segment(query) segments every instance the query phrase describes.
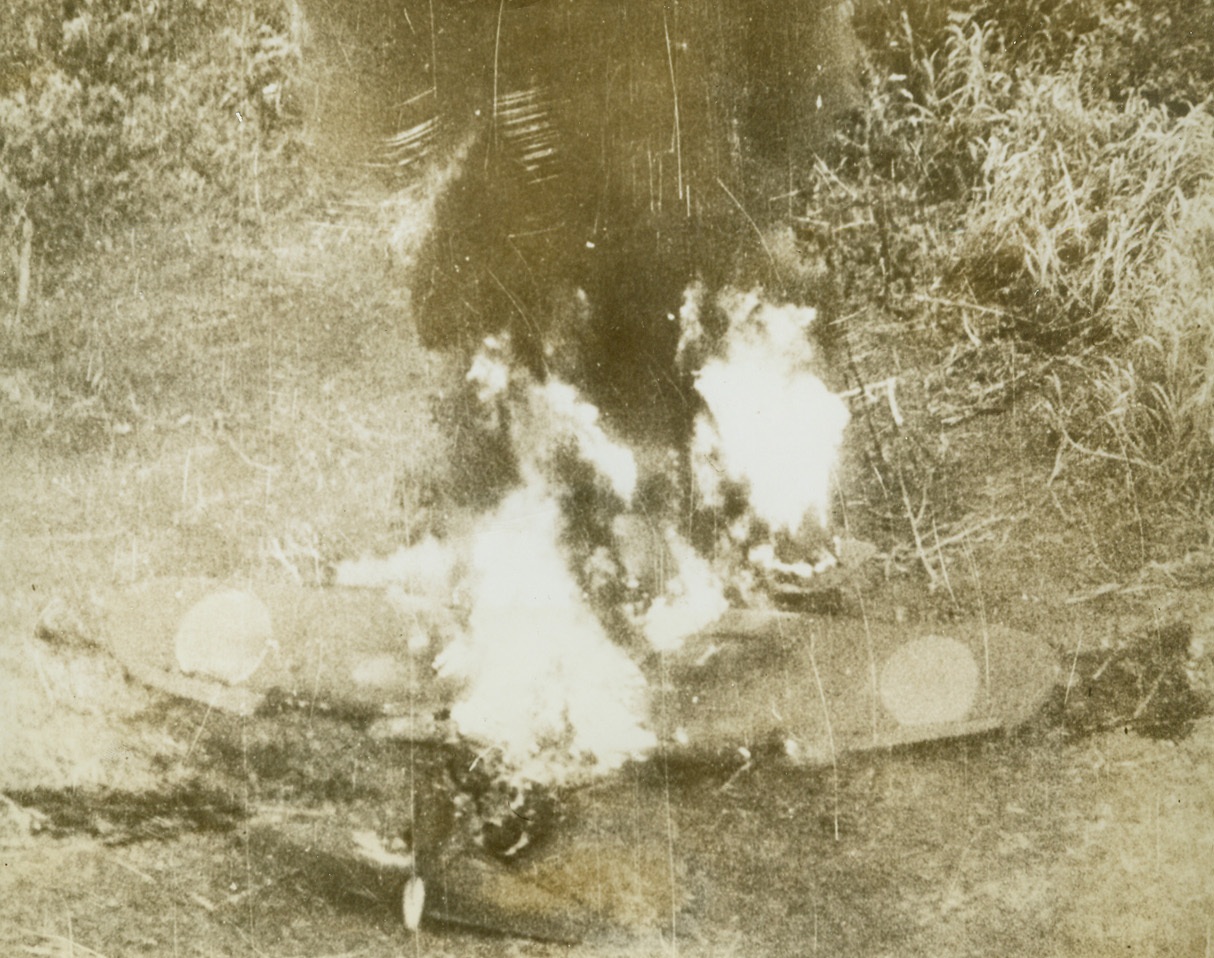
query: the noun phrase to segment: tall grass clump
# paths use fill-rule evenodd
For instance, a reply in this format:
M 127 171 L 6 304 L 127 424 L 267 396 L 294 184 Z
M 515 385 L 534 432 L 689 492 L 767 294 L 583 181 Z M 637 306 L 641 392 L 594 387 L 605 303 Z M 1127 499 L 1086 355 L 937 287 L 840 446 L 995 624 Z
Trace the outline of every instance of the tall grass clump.
M 1176 0 L 1130 0 L 1112 5 L 1085 0 L 982 0 L 967 8 L 914 3 L 859 5 L 868 108 L 844 134 L 836 155 L 818 163 L 809 217 L 830 226 L 856 314 L 865 299 L 884 316 L 876 330 L 900 323 L 925 349 L 935 350 L 949 369 L 985 369 L 980 412 L 998 408 L 992 397 L 1035 390 L 1054 444 L 1054 472 L 1096 479 L 1107 472 L 1136 495 L 1173 503 L 1179 496 L 1209 512 L 1214 422 L 1211 203 L 1214 185 L 1214 5 Z M 1032 377 L 1016 374 L 1016 390 L 999 388 L 1006 345 Z M 964 389 L 954 389 L 940 423 L 964 421 Z M 925 468 L 909 458 L 903 464 L 912 478 Z
M 1135 96 L 1123 103 L 1087 104 L 1081 92 L 1081 69 L 1023 80 L 1015 104 L 987 131 L 984 160 L 952 268 L 976 300 L 998 306 L 1012 316 L 1016 334 L 1053 352 L 1100 341 L 1124 342 L 1131 338 L 1171 221 L 1179 205 L 1214 175 L 1214 127 L 1201 109 L 1179 119 Z
M 1056 471 L 1076 461 L 1127 469 L 1137 494 L 1168 500 L 1183 492 L 1209 497 L 1201 477 L 1209 474 L 1211 439 L 1208 425 L 1210 344 L 1205 333 L 1212 315 L 1203 311 L 1200 283 L 1211 278 L 1201 259 L 1202 213 L 1214 184 L 1214 117 L 1201 105 L 1181 113 L 1133 94 L 1117 99 L 1095 96 L 1089 79 L 1096 57 L 1088 40 L 1060 72 L 1024 77 L 1013 106 L 993 125 L 985 141 L 986 158 L 949 258 L 947 276 L 957 295 L 1000 310 L 1000 333 L 1047 357 L 1045 411 L 1058 440 Z
M 828 183 L 849 195 L 879 194 L 898 184 L 922 209 L 940 201 L 963 197 L 979 163 L 973 149 L 979 145 L 989 116 L 1000 114 L 1010 102 L 1011 78 L 985 53 L 991 37 L 988 27 L 955 18 L 928 39 L 920 35 L 910 17 L 887 22 L 878 34 L 879 49 L 866 48 L 861 62 L 866 107 L 842 133 L 832 172 L 839 176 Z
M 809 208 L 799 224 L 800 234 L 824 250 L 843 300 L 875 299 L 881 308 L 906 316 L 915 291 L 931 283 L 946 235 L 955 229 L 985 160 L 985 133 L 1013 102 L 1014 78 L 987 50 L 994 37 L 991 28 L 956 16 L 927 24 L 888 4 L 858 15 L 858 32 L 866 38 L 860 63 L 865 106 L 841 123 L 833 149 L 819 157 L 808 179 Z
M 1152 428 L 1126 431 L 1139 441 L 1135 453 L 1151 461 L 1170 487 L 1189 492 L 1204 513 L 1214 512 L 1214 493 L 1209 480 L 1214 473 L 1214 183 L 1194 197 L 1179 199 L 1169 214 L 1159 255 L 1154 265 L 1147 307 L 1139 318 L 1139 334 L 1128 354 L 1141 371 L 1146 392 L 1141 405 L 1153 417 Z

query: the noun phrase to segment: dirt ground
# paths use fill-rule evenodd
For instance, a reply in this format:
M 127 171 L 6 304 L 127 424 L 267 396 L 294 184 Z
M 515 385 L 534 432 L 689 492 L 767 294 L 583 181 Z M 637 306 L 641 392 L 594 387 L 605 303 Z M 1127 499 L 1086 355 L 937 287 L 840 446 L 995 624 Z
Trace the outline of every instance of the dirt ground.
M 154 722 L 155 696 L 72 645 L 73 625 L 62 610 L 87 606 L 89 596 L 167 574 L 316 582 L 321 563 L 407 543 L 430 505 L 423 493 L 444 440 L 434 402 L 455 376 L 448 360 L 419 350 L 408 324 L 408 294 L 379 238 L 385 212 L 377 195 L 328 205 L 284 223 L 223 238 L 186 224 L 138 235 L 86 268 L 78 283 L 89 295 L 44 308 L 81 309 L 97 359 L 130 395 L 55 408 L 54 384 L 69 368 L 5 375 L 0 405 L 12 427 L 0 467 L 0 791 L 0 949 L 11 955 L 385 956 L 392 955 L 891 955 L 1185 956 L 1214 954 L 1214 721 L 1202 717 L 1174 741 L 1119 728 L 1072 736 L 1047 721 L 1018 733 L 852 757 L 827 771 L 758 763 L 752 768 L 674 769 L 605 783 L 583 799 L 634 855 L 676 866 L 687 877 L 688 903 L 670 911 L 638 904 L 635 920 L 578 945 L 549 944 L 430 923 L 411 936 L 394 913 L 337 892 L 310 863 L 267 852 L 246 829 L 163 822 L 119 841 L 89 825 L 49 827 L 50 795 L 130 797 L 190 788 L 180 769 L 146 759 L 190 744 Z M 1047 638 L 1063 662 L 1165 623 L 1198 624 L 1211 605 L 1201 570 L 1143 563 L 1089 490 L 1047 483 L 1051 463 L 1032 453 L 1031 421 L 1016 408 L 953 430 L 957 545 L 940 553 L 948 582 L 931 588 L 902 545 L 887 543 L 848 586 L 847 603 L 871 616 L 932 621 L 974 614 Z M 142 348 L 164 361 L 168 379 L 131 357 Z M 610 857 L 595 880 L 611 888 Z

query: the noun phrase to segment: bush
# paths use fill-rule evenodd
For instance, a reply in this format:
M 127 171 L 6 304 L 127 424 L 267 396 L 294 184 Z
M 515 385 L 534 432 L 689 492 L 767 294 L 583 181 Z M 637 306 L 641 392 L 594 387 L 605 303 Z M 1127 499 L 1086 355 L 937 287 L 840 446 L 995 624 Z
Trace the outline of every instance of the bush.
M 149 212 L 204 191 L 212 198 L 236 192 L 252 155 L 277 148 L 289 136 L 291 75 L 298 52 L 294 0 L 247 0 L 231 5 L 207 4 L 190 0 L 97 0 L 87 5 L 68 4 L 59 9 L 30 0 L 9 3 L 25 30 L 0 41 L 7 68 L 0 78 L 0 233 L 9 234 L 27 219 L 33 224 L 35 252 L 52 265 Z
M 1099 59 L 1093 63 L 1090 78 L 1093 85 L 1112 98 L 1122 101 L 1136 95 L 1179 116 L 1214 97 L 1214 2 L 1207 0 L 1124 0 L 1101 11 Z
M 1214 472 L 1214 184 L 1192 198 L 1180 198 L 1170 211 L 1160 254 L 1154 266 L 1148 305 L 1134 349 L 1150 373 L 1151 395 L 1143 405 L 1157 411 L 1158 429 L 1147 433 L 1139 453 L 1162 466 L 1172 483 L 1198 495 L 1209 505 L 1214 505 L 1208 479 Z

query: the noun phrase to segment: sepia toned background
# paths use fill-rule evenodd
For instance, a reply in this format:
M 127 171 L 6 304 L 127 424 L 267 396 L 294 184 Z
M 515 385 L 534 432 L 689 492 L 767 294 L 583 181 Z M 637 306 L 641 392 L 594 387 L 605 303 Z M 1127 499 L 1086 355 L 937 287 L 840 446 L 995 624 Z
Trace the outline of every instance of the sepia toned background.
M 39 955 L 1206 955 L 1214 938 L 1211 681 L 1214 280 L 1214 16 L 1208 3 L 1003 0 L 972 4 L 555 0 L 0 1 L 0 939 L 8 953 Z M 417 933 L 401 920 L 401 886 L 414 870 L 426 880 L 428 904 Z M 782 526 L 762 506 L 790 489 L 799 518 Z M 730 430 L 729 410 L 755 411 L 765 428 Z

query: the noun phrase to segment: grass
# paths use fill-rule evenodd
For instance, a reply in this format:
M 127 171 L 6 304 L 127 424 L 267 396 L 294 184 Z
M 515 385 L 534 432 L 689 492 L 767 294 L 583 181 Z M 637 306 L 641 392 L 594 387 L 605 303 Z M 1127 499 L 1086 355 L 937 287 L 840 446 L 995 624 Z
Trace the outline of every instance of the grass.
M 1154 617 L 1189 617 L 1212 581 L 1211 429 L 1214 425 L 1214 196 L 1208 183 L 1210 118 L 1200 107 L 1179 113 L 1158 96 L 1098 88 L 1093 30 L 1063 37 L 1038 58 L 1010 56 L 1010 25 L 987 14 L 928 23 L 895 15 L 896 45 L 871 48 L 867 68 L 868 107 L 836 149 L 802 174 L 812 188 L 775 253 L 791 262 L 812 247 L 826 266 L 813 281 L 834 291 L 832 373 L 859 391 L 838 500 L 838 524 L 879 551 L 849 582 L 866 616 L 1004 622 L 1036 631 L 1077 654 Z M 309 180 L 301 198 L 279 204 L 298 162 L 269 152 L 232 169 L 243 190 L 227 203 L 198 201 L 157 221 L 136 220 L 36 282 L 29 305 L 0 346 L 2 602 L 13 623 L 4 650 L 15 674 L 46 598 L 184 573 L 316 583 L 334 558 L 392 549 L 448 522 L 456 508 L 445 452 L 458 438 L 454 363 L 420 348 L 411 325 L 407 266 L 439 180 L 384 206 L 374 186 L 352 190 L 343 170 Z M 836 788 L 764 767 L 737 777 L 727 792 L 677 791 L 681 846 L 716 884 L 703 889 L 704 924 L 678 947 L 691 954 L 794 952 L 820 940 L 823 950 L 945 955 L 1051 943 L 1054 954 L 1208 948 L 1211 883 L 1191 845 L 1211 813 L 1202 767 L 1211 738 L 1166 747 L 1120 734 L 1077 744 L 980 742 L 926 754 L 882 755 L 841 771 Z M 284 881 L 236 915 L 216 918 L 187 896 L 220 901 L 248 877 L 247 847 L 187 839 L 99 854 L 64 843 L 14 853 L 24 890 L 6 900 L 15 949 L 116 955 L 174 947 L 203 953 L 401 951 L 395 921 L 369 922 Z M 89 717 L 40 701 L 63 740 L 107 753 Z M 501 953 L 502 944 L 441 933 L 423 944 L 442 953 Z M 887 379 L 896 391 L 868 402 L 861 387 Z M 509 944 L 516 954 L 555 953 L 541 945 Z M 625 953 L 623 946 L 586 946 L 584 954 Z M 165 879 L 150 888 L 131 868 Z
M 1214 189 L 1214 117 L 1195 94 L 1207 91 L 1199 68 L 1181 84 L 1171 59 L 1151 69 L 1143 50 L 1163 42 L 1145 23 L 1168 29 L 1194 18 L 1174 4 L 1125 4 L 1110 12 L 1081 3 L 1038 4 L 1020 0 L 945 10 L 908 4 L 860 10 L 867 97 L 866 111 L 811 173 L 804 232 L 827 245 L 836 270 L 846 274 L 843 307 L 854 386 L 890 375 L 892 359 L 905 370 L 897 382 L 907 424 L 870 412 L 858 476 L 875 516 L 915 547 L 931 582 L 924 527 L 958 519 L 953 507 L 968 457 L 957 443 L 977 417 L 1012 416 L 1053 489 L 1070 484 L 1094 501 L 1113 495 L 1150 557 L 1179 548 L 1209 548 L 1209 470 L 1212 456 L 1207 222 Z M 1206 42 L 1191 32 L 1175 42 L 1188 49 Z
M 979 183 L 961 237 L 955 271 L 981 301 L 992 302 L 1014 314 L 1018 334 L 1056 353 L 1072 343 L 1131 338 L 1166 226 L 1178 205 L 1204 188 L 1213 173 L 1214 121 L 1198 109 L 1179 121 L 1140 100 L 1091 108 L 1084 103 L 1078 74 L 1026 80 L 1016 103 L 989 132 Z
M 57 488 L 71 506 L 43 519 L 45 535 L 69 535 L 77 524 L 120 530 L 109 559 L 111 576 L 123 582 L 158 573 L 305 575 L 310 553 L 331 557 L 377 546 L 386 550 L 413 536 L 420 495 L 444 445 L 431 414 L 444 363 L 417 348 L 402 291 L 381 281 L 393 263 L 380 241 L 368 242 L 368 234 L 297 222 L 277 238 L 260 234 L 248 243 L 211 238 L 203 221 L 140 234 L 133 244 L 78 266 L 69 291 L 36 305 L 17 334 L 6 341 L 0 407 L 9 448 L 35 455 L 44 471 L 65 477 Z
M 1214 121 L 1200 102 L 1202 71 L 1176 87 L 1186 106 L 1162 92 L 1168 70 L 1150 74 L 1132 24 L 1169 7 L 1161 1 L 1104 14 L 1087 4 L 1009 0 L 964 10 L 892 5 L 860 13 L 865 40 L 865 108 L 803 177 L 809 188 L 790 234 L 772 234 L 783 260 L 810 264 L 837 331 L 836 367 L 853 390 L 893 376 L 906 421 L 880 402 L 864 406 L 852 442 L 849 484 L 861 493 L 848 518 L 892 556 L 911 555 L 930 583 L 943 585 L 941 552 L 930 545 L 978 522 L 963 491 L 968 426 L 1015 411 L 1029 453 L 1052 484 L 1115 490 L 1141 536 L 1171 515 L 1159 549 L 1208 547 L 1212 440 L 1210 259 Z M 189 530 L 227 555 L 218 568 L 264 560 L 294 522 L 283 502 L 315 499 L 325 532 L 291 534 L 315 546 L 352 522 L 325 489 L 337 472 L 366 536 L 383 542 L 424 510 L 444 467 L 416 449 L 451 442 L 452 406 L 435 399 L 453 374 L 411 339 L 407 267 L 443 178 L 438 172 L 401 208 L 344 198 L 332 172 L 305 176 L 302 197 L 288 202 L 308 139 L 291 100 L 318 77 L 299 47 L 305 35 L 288 4 L 253 4 L 224 18 L 210 41 L 189 16 L 191 43 L 158 67 L 115 61 L 135 87 L 165 73 L 169 100 L 138 99 L 136 134 L 199 110 L 204 118 L 180 152 L 193 172 L 173 164 L 167 141 L 144 152 L 158 176 L 194 176 L 190 199 L 156 227 L 134 213 L 124 234 L 121 202 L 108 214 L 93 202 L 82 235 L 101 238 L 93 254 L 35 260 L 33 290 L 0 350 L 0 401 L 7 433 L 59 451 L 102 453 L 117 462 L 165 457 L 177 483 L 218 449 L 246 479 L 170 503 L 160 492 L 136 503 L 146 521 Z M 54 64 L 67 83 L 94 76 L 84 47 L 65 41 Z M 216 496 L 244 511 L 226 531 L 208 525 Z M 218 121 L 229 107 L 257 120 L 256 127 L 238 135 Z M 141 28 L 157 44 L 178 22 L 169 17 Z M 176 82 L 200 55 L 209 68 L 193 83 Z M 39 136 L 36 122 L 17 139 L 27 145 Z M 308 239 L 287 235 L 305 221 Z M 2 285 L 11 296 L 19 268 Z

